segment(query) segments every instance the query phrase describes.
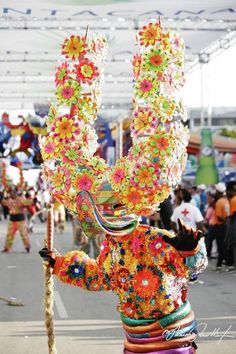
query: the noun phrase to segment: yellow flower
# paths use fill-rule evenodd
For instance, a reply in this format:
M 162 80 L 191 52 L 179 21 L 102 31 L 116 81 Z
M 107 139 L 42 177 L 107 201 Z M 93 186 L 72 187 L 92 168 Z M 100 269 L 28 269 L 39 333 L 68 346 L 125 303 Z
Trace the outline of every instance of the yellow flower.
M 64 117 L 56 122 L 56 126 L 55 131 L 56 133 L 59 137 L 61 139 L 70 138 L 68 139 L 72 138 L 73 133 L 76 131 L 76 126 L 75 128 L 73 119 L 70 119 L 65 116 Z
M 157 23 L 149 23 L 148 25 L 143 27 L 141 31 L 139 33 L 139 38 L 140 44 L 146 47 L 150 45 L 155 45 L 156 42 L 160 40 L 162 34 L 161 32 L 160 25 Z
M 73 35 L 68 38 L 65 41 L 63 45 L 63 47 L 62 54 L 67 55 L 65 56 L 72 59 L 72 60 L 80 58 L 84 55 L 85 55 L 87 47 L 86 42 L 84 37 L 77 36 L 73 36 Z

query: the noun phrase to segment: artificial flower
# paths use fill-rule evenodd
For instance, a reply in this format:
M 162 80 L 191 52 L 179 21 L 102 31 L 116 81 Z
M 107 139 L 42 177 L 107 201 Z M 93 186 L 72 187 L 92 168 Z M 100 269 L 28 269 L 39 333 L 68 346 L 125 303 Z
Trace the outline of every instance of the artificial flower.
M 136 313 L 136 309 L 135 305 L 132 304 L 132 301 L 128 302 L 129 301 L 125 302 L 122 302 L 121 307 L 120 305 L 120 310 L 125 316 L 133 318 L 133 317 Z
M 142 192 L 136 188 L 132 186 L 127 186 L 127 187 L 122 193 L 119 197 L 121 199 L 122 203 L 123 204 L 127 205 L 128 209 L 129 209 L 132 211 L 136 209 L 142 208 L 142 204 L 143 205 L 145 201 L 144 196 Z
M 155 165 L 151 163 L 143 162 L 142 163 L 138 162 L 139 163 L 136 163 L 132 172 L 131 173 L 131 183 L 135 186 L 142 189 L 146 190 L 153 189 L 156 183 L 157 183 L 159 172 L 160 171 L 156 170 Z
M 71 177 L 73 178 L 73 186 L 77 193 L 84 190 L 84 191 L 95 192 L 98 190 L 99 185 L 101 185 L 101 178 L 97 178 L 99 177 L 92 171 L 87 169 L 80 169 L 82 170 L 76 172 L 75 176 Z
M 99 172 L 99 173 L 104 172 L 108 169 L 108 165 L 107 165 L 106 161 L 98 156 L 92 156 L 94 157 L 87 158 L 87 164 L 92 167 L 94 171 Z
M 133 122 L 131 126 L 131 131 L 133 135 L 138 136 L 151 133 L 154 128 L 156 128 L 157 124 L 157 120 L 154 112 L 149 109 L 150 108 L 144 107 L 137 107 L 133 114 Z
M 160 115 L 161 121 L 165 122 L 165 120 L 170 120 L 171 118 L 174 114 L 176 106 L 176 102 L 171 98 L 167 96 L 160 95 L 153 103 L 154 109 L 155 111 L 160 112 Z
M 83 120 L 86 123 L 93 123 L 97 117 L 97 111 L 98 109 L 96 100 L 91 96 L 87 95 L 81 95 L 76 106 L 77 107 L 77 111 L 76 113 L 79 120 Z
M 155 158 L 162 158 L 162 159 L 166 156 L 171 154 L 171 150 L 173 146 L 174 142 L 174 141 L 171 140 L 171 135 L 164 129 L 160 125 L 154 134 L 155 135 L 150 136 L 146 146 L 147 146 L 147 151 L 149 151 L 150 155 L 154 157 Z
M 157 292 L 160 284 L 160 279 L 157 274 L 154 274 L 151 270 L 147 269 L 145 269 L 136 273 L 133 279 L 133 284 L 134 290 L 139 296 L 144 298 L 152 296 L 154 296 L 155 292 Z
M 142 155 L 144 150 L 145 142 L 146 141 L 139 141 L 136 145 L 134 142 L 134 144 L 129 150 L 128 155 L 128 159 L 131 161 L 135 160 L 136 162 Z
M 73 104 L 76 104 L 80 95 L 81 91 L 81 87 L 76 81 L 72 80 L 67 80 L 69 81 L 64 82 L 64 84 L 60 85 L 57 86 L 56 94 L 58 101 L 62 104 L 68 105 L 69 106 Z
M 91 126 L 87 124 L 86 126 L 85 124 L 81 131 L 81 141 L 80 139 L 81 146 L 86 148 L 87 150 L 87 155 L 92 156 L 96 151 L 98 147 L 98 143 L 97 140 L 98 138 L 95 129 L 91 127 Z
M 78 123 L 75 122 L 74 118 L 69 115 L 65 114 L 65 115 L 58 117 L 54 122 L 54 126 L 53 124 L 52 130 L 54 138 L 61 140 L 68 139 L 73 139 L 71 138 L 75 135 L 77 135 L 80 133 L 80 129 L 79 128 Z
M 166 53 L 159 49 L 153 48 L 150 51 L 145 53 L 143 58 L 142 69 L 144 70 L 158 72 L 162 72 L 167 68 L 168 64 L 168 57 Z
M 138 80 L 135 83 L 135 88 L 134 86 L 135 91 L 135 95 L 136 94 L 138 98 L 145 99 L 152 98 L 159 93 L 159 83 L 155 76 L 148 74 L 149 75 L 144 75 L 140 76 Z
M 121 288 L 126 291 L 128 290 L 129 285 L 128 280 L 129 282 L 130 272 L 125 268 L 120 268 L 117 275 L 118 285 Z
M 71 70 L 70 72 L 69 64 L 67 62 L 63 62 L 61 65 L 57 66 L 55 76 L 55 81 L 56 85 L 60 85 L 65 83 L 64 82 L 70 78 Z
M 119 159 L 115 165 L 109 172 L 109 176 L 108 177 L 113 189 L 114 190 L 118 192 L 121 190 L 124 190 L 127 186 L 128 179 L 127 178 L 129 174 L 129 167 L 128 162 L 126 157 L 122 157 L 124 158 Z
M 49 189 L 54 192 L 56 193 L 57 192 L 63 193 L 67 191 L 68 191 L 71 186 L 71 181 L 70 172 L 65 168 L 61 166 L 57 166 L 55 170 L 51 170 L 50 175 L 50 180 Z
M 67 147 L 61 151 L 61 153 L 62 161 L 66 164 L 74 164 L 78 162 L 80 163 L 81 162 L 81 158 L 83 154 L 82 153 L 81 149 L 78 148 L 80 147 L 71 146 L 69 146 Z
M 76 36 L 72 35 L 66 39 L 65 40 L 62 46 L 62 54 L 69 58 L 73 60 L 75 59 L 79 59 L 85 55 L 87 51 L 87 46 L 85 37 Z
M 85 272 L 85 268 L 83 263 L 75 261 L 74 263 L 69 265 L 68 268 L 67 273 L 69 277 L 73 279 L 77 279 L 77 280 L 83 277 Z
M 180 184 L 182 173 L 182 167 L 179 160 L 174 156 L 175 157 L 170 157 L 166 162 L 167 170 L 166 177 L 166 181 L 169 185 L 176 186 L 179 182 Z
M 133 71 L 133 75 L 136 80 L 140 74 L 142 60 L 142 56 L 141 55 L 136 53 L 133 57 L 132 63 Z
M 94 64 L 94 63 L 86 58 L 80 61 L 79 64 L 75 65 L 75 71 L 78 81 L 84 83 L 91 84 L 94 80 L 99 74 L 98 69 Z
M 108 43 L 107 38 L 99 34 L 95 34 L 89 39 L 88 44 L 88 45 L 91 54 L 95 55 L 95 56 L 103 59 L 107 54 L 108 52 Z
M 40 144 L 41 152 L 43 160 L 50 160 L 54 158 L 58 157 L 59 147 L 59 142 L 51 136 L 48 136 L 40 141 Z
M 157 22 L 155 23 L 150 23 L 146 26 L 143 27 L 141 31 L 140 30 L 138 34 L 139 36 L 139 42 L 141 46 L 143 46 L 147 47 L 150 45 L 155 45 L 160 39 L 162 34 L 160 26 Z
M 161 184 L 161 185 L 159 184 L 155 189 L 155 193 L 153 196 L 152 202 L 151 200 L 152 205 L 157 204 L 159 204 L 165 200 L 169 195 L 171 191 L 171 186 L 166 183 L 166 177 L 165 179 L 164 177 L 165 183 Z
M 137 256 L 142 250 L 143 245 L 142 243 L 142 239 L 138 237 L 134 237 L 131 242 L 130 249 L 131 249 L 133 254 L 135 255 L 133 256 Z
M 151 238 L 150 236 L 149 243 L 149 248 L 150 254 L 151 254 L 156 257 L 162 252 L 163 252 L 163 249 L 165 249 L 165 244 L 161 237 L 155 237 Z
M 59 113 L 57 107 L 55 105 L 51 104 L 49 109 L 48 116 L 46 122 L 47 126 L 50 128 L 55 119 L 59 116 Z

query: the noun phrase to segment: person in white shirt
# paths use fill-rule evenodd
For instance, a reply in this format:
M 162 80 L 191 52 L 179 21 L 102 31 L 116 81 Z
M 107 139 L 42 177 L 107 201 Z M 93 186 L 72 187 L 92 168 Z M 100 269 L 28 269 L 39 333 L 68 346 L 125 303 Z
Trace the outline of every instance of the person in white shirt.
M 199 209 L 199 208 L 192 204 L 191 203 L 191 195 L 186 189 L 182 189 L 182 203 L 174 209 L 174 211 L 171 217 L 171 224 L 172 228 L 176 233 L 178 226 L 178 219 L 181 219 L 184 223 L 192 228 L 196 229 L 203 230 L 203 217 Z

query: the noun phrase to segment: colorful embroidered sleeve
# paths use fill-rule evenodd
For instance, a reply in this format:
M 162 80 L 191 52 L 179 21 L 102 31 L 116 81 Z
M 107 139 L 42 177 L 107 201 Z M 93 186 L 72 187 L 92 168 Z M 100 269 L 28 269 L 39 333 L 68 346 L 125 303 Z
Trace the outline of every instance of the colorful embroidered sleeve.
M 208 262 L 206 250 L 205 243 L 203 239 L 202 238 L 199 242 L 199 250 L 194 256 L 186 257 L 185 259 L 185 263 L 188 268 L 189 268 L 190 272 L 190 278 L 192 274 L 197 274 L 201 272 L 205 269 L 206 269 Z
M 64 256 L 60 256 L 56 257 L 56 261 L 53 272 L 62 282 L 77 286 L 91 291 L 98 291 L 111 290 L 110 279 L 111 281 L 112 269 L 111 254 L 110 249 L 105 240 L 101 248 L 101 252 L 99 256 L 96 260 L 91 258 L 82 251 L 73 251 L 68 253 Z

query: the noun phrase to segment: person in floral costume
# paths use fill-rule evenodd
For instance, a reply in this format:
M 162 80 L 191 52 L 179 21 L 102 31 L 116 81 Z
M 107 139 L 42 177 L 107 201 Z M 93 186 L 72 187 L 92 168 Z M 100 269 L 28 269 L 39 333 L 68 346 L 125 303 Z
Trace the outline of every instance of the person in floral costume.
M 206 251 L 201 232 L 187 227 L 179 220 L 177 235 L 164 230 L 139 224 L 138 217 L 150 215 L 180 181 L 186 162 L 186 147 L 188 143 L 188 129 L 180 122 L 187 120 L 183 104 L 177 92 L 184 82 L 183 69 L 183 41 L 179 35 L 162 29 L 159 23 L 150 23 L 138 32 L 138 44 L 142 54 L 135 54 L 133 60 L 134 92 L 134 108 L 131 134 L 134 142 L 127 156 L 119 159 L 113 167 L 109 168 L 104 160 L 94 155 L 96 148 L 96 134 L 90 125 L 95 119 L 99 94 L 98 85 L 101 81 L 101 69 L 99 61 L 106 50 L 105 42 L 100 36 L 90 41 L 82 37 L 71 36 L 64 43 L 62 53 L 73 62 L 63 63 L 58 67 L 56 83 L 60 88 L 56 93 L 60 103 L 70 106 L 70 112 L 61 116 L 56 106 L 51 109 L 48 121 L 49 134 L 41 143 L 42 155 L 44 159 L 44 175 L 52 195 L 69 209 L 77 214 L 86 235 L 91 238 L 98 233 L 101 228 L 106 234 L 97 259 L 92 259 L 82 251 L 72 251 L 63 256 L 54 251 L 48 251 L 46 247 L 40 251 L 40 255 L 52 266 L 54 275 L 63 282 L 92 291 L 113 291 L 119 298 L 118 309 L 126 336 L 124 344 L 124 354 L 146 353 L 161 354 L 195 354 L 196 323 L 191 306 L 187 299 L 188 282 L 191 277 L 204 269 L 207 263 Z M 121 216 L 105 219 L 96 206 L 104 202 L 104 195 L 109 191 L 119 207 L 117 214 Z M 91 93 L 83 93 L 83 83 L 90 84 Z M 72 88 L 70 78 L 74 79 Z
M 149 352 L 161 353 L 167 349 L 166 353 L 194 353 L 195 347 L 194 340 L 196 336 L 196 323 L 193 312 L 187 298 L 187 283 L 193 273 L 199 272 L 205 268 L 207 261 L 204 243 L 199 241 L 202 235 L 200 231 L 194 231 L 187 228 L 179 221 L 179 233 L 173 238 L 169 237 L 167 231 L 150 227 L 146 225 L 140 225 L 132 232 L 126 236 L 112 236 L 108 234 L 102 244 L 100 254 L 95 261 L 81 251 L 72 251 L 63 256 L 50 253 L 45 249 L 41 250 L 40 255 L 48 261 L 53 268 L 53 272 L 62 282 L 77 286 L 92 291 L 107 291 L 111 290 L 119 296 L 119 302 L 117 308 L 120 313 L 126 335 L 124 353 Z

